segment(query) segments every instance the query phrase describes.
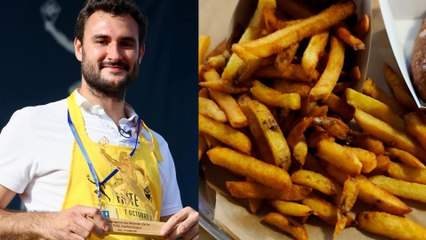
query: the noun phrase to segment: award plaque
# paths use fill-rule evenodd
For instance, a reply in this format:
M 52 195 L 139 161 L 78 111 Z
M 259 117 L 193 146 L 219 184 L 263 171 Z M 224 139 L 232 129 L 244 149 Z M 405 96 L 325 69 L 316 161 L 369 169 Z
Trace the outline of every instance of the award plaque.
M 131 220 L 111 218 L 107 220 L 112 228 L 109 234 L 132 235 L 143 236 L 152 238 L 157 239 L 163 239 L 163 237 L 160 233 L 160 231 L 165 222 L 152 221 L 144 220 Z

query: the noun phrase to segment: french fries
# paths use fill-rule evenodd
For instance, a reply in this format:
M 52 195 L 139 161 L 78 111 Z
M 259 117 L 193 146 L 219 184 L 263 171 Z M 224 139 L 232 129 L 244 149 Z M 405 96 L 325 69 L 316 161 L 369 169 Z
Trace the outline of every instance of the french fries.
M 426 229 L 420 225 L 414 222 L 404 218 L 390 214 L 382 212 L 367 211 L 363 211 L 358 213 L 356 218 L 359 227 L 363 230 L 383 236 L 388 237 L 394 239 L 426 239 Z
M 280 168 L 264 162 L 250 156 L 243 154 L 231 149 L 223 147 L 215 147 L 215 148 L 208 150 L 207 154 L 210 160 L 215 164 L 227 168 L 234 172 L 243 176 L 249 177 L 253 180 L 275 189 L 286 189 L 292 185 L 289 174 L 284 170 Z
M 387 95 L 370 79 L 366 80 L 362 89 L 353 89 L 363 84 L 360 64 L 351 62 L 354 55 L 368 45 L 362 42 L 371 27 L 368 15 L 356 20 L 347 18 L 355 13 L 355 5 L 351 0 L 313 9 L 296 0 L 283 0 L 278 6 L 274 0 L 259 0 L 255 13 L 240 39 L 235 39 L 230 58 L 227 52 L 216 52 L 210 63 L 204 60 L 199 79 L 199 131 L 201 136 L 199 149 L 200 165 L 207 161 L 227 169 L 243 179 L 224 179 L 226 189 L 220 190 L 235 198 L 248 200 L 250 212 L 264 218 L 264 222 L 280 229 L 296 239 L 308 238 L 305 224 L 310 224 L 311 215 L 315 215 L 334 228 L 333 236 L 337 236 L 353 223 L 351 215 L 359 210 L 358 202 L 362 201 L 374 210 L 402 216 L 413 210 L 398 197 L 425 202 L 423 185 L 426 181 L 425 163 L 426 159 L 426 118 L 424 113 L 415 112 L 412 104 L 404 96 L 406 92 L 393 88 L 393 96 Z M 400 84 L 396 74 L 385 68 L 385 75 L 390 79 L 389 84 Z M 322 6 L 323 1 L 312 4 Z
M 305 19 L 298 23 L 283 29 L 277 31 L 265 37 L 254 40 L 249 42 L 236 44 L 232 45 L 232 51 L 238 55 L 241 58 L 245 60 L 251 60 L 269 56 L 280 51 L 305 38 L 320 33 L 351 15 L 355 12 L 355 6 L 353 2 L 349 1 L 350 2 L 336 4 L 316 15 L 309 18 Z
M 304 226 L 289 217 L 286 217 L 278 213 L 269 213 L 264 217 L 264 221 L 269 224 L 278 228 L 288 233 L 296 239 L 299 240 L 307 240 L 308 238 L 308 234 Z

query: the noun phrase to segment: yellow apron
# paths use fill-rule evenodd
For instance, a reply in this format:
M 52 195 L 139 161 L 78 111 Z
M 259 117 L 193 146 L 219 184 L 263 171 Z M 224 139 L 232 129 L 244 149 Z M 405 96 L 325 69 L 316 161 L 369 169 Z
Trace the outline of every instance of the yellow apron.
M 106 139 L 99 143 L 94 142 L 90 140 L 85 130 L 84 121 L 79 106 L 77 106 L 74 92 L 68 98 L 68 108 L 71 120 L 80 139 L 95 169 L 99 182 L 102 182 L 117 166 L 120 170 L 101 187 L 101 200 L 102 206 L 108 210 L 111 218 L 146 220 L 154 220 L 159 221 L 161 208 L 161 185 L 157 161 L 162 161 L 161 156 L 157 142 L 149 128 L 142 122 L 142 126 L 148 131 L 151 137 L 151 141 L 148 141 L 140 132 L 138 139 L 140 145 L 129 160 L 129 155 L 133 147 L 109 145 Z M 63 210 L 77 205 L 82 205 L 98 207 L 99 205 L 97 190 L 94 180 L 84 156 L 76 141 L 74 141 L 73 151 L 68 185 L 66 195 L 62 207 Z M 109 240 L 118 239 L 123 240 L 132 239 L 145 239 L 141 237 L 117 235 L 112 234 L 104 238 Z M 96 239 L 95 235 L 89 239 Z

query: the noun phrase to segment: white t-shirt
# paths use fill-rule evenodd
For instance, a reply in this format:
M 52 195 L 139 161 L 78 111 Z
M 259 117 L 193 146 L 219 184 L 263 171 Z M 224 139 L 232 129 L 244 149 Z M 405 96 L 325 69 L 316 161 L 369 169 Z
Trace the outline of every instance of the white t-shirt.
M 24 108 L 15 112 L 8 123 L 3 129 L 0 135 L 0 184 L 9 189 L 19 194 L 25 206 L 28 211 L 60 211 L 68 184 L 74 138 L 67 121 L 67 98 L 50 104 Z M 131 131 L 132 138 L 126 138 L 121 135 L 117 126 L 100 105 L 93 105 L 76 91 L 76 101 L 82 112 L 87 132 L 92 141 L 98 142 L 106 137 L 111 145 L 119 145 L 134 146 L 136 134 L 136 122 L 137 116 L 131 107 L 126 107 L 126 115 L 130 117 L 119 120 L 120 127 L 125 131 Z M 166 141 L 158 134 L 152 131 L 159 144 L 163 160 L 158 164 L 159 168 L 162 190 L 162 203 L 161 216 L 174 214 L 182 208 L 179 188 L 177 183 L 174 163 Z M 150 139 L 149 134 L 143 129 L 144 136 Z

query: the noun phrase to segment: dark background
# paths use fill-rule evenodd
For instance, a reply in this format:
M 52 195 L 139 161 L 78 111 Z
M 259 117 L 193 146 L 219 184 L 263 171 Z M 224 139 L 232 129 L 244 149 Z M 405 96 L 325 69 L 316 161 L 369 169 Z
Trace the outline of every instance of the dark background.
M 141 9 L 148 18 L 148 31 L 145 55 L 142 61 L 139 79 L 128 90 L 126 98 L 150 128 L 161 134 L 167 141 L 175 161 L 178 181 L 184 206 L 189 205 L 198 209 L 197 130 L 197 31 L 198 27 L 197 20 L 198 1 L 158 0 L 136 0 Z M 67 97 L 69 88 L 81 79 L 80 63 L 75 59 L 74 54 L 64 48 L 44 28 L 40 7 L 47 2 L 56 2 L 61 10 L 55 22 L 56 29 L 64 34 L 68 40 L 72 42 L 75 20 L 84 1 L 48 0 L 2 1 L 0 19 L 2 23 L 0 43 L 1 49 L 0 65 L 2 81 L 0 99 L 0 130 L 6 125 L 14 111 L 25 106 L 44 104 Z M 19 208 L 19 202 L 16 198 L 9 208 Z

